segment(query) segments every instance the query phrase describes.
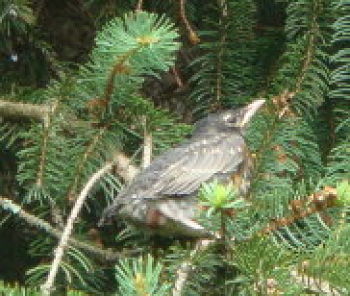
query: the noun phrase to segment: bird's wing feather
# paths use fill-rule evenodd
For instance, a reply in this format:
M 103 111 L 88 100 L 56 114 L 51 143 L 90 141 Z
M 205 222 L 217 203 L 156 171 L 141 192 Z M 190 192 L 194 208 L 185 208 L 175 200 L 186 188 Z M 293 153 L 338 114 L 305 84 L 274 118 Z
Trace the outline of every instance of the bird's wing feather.
M 210 139 L 200 139 L 185 146 L 173 149 L 173 155 L 174 159 L 165 167 L 158 172 L 156 180 L 142 195 L 147 196 L 147 190 L 150 193 L 159 193 L 162 195 L 187 195 L 192 193 L 198 189 L 202 183 L 207 181 L 217 174 L 222 174 L 236 171 L 239 165 L 243 160 L 244 142 L 243 138 L 239 136 L 234 137 L 232 136 L 225 135 L 208 138 Z

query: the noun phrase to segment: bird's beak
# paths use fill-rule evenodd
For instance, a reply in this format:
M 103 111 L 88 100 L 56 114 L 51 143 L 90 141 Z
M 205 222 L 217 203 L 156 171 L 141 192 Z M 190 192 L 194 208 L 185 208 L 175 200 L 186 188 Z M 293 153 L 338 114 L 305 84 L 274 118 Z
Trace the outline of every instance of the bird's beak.
M 243 118 L 241 122 L 241 127 L 245 127 L 247 124 L 258 110 L 264 105 L 265 101 L 264 99 L 259 99 L 254 101 L 244 108 L 245 112 L 243 116 Z

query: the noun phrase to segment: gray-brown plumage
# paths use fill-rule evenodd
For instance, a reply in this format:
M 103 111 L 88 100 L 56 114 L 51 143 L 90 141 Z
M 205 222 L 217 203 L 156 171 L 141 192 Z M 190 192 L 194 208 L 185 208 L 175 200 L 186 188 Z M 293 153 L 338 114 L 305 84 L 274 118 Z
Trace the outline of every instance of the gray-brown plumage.
M 152 230 L 159 234 L 168 235 L 198 237 L 207 236 L 208 232 L 194 220 L 198 209 L 197 202 L 197 193 L 202 183 L 211 181 L 215 179 L 224 183 L 234 182 L 242 195 L 246 194 L 249 188 L 252 165 L 251 158 L 245 143 L 243 135 L 246 127 L 252 117 L 260 107 L 264 104 L 264 100 L 257 100 L 247 106 L 236 110 L 230 110 L 209 115 L 197 123 L 191 138 L 175 148 L 171 149 L 153 160 L 150 166 L 138 174 L 130 185 L 126 187 L 104 211 L 100 225 L 114 218 L 123 218 Z

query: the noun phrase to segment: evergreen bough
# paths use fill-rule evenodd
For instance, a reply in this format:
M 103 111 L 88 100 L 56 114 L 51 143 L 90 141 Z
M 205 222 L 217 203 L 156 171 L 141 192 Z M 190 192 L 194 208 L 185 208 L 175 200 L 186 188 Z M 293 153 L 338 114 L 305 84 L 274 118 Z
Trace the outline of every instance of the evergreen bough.
M 150 239 L 129 226 L 119 225 L 115 238 L 116 252 L 121 258 L 114 269 L 89 257 L 85 242 L 77 243 L 76 239 L 86 240 L 101 252 L 89 249 L 89 254 L 102 254 L 101 239 L 96 233 L 95 225 L 103 208 L 127 181 L 118 174 L 109 173 L 103 176 L 91 192 L 75 227 L 74 243 L 67 248 L 56 279 L 57 292 L 67 290 L 69 295 L 108 292 L 112 295 L 277 295 L 307 295 L 314 292 L 323 295 L 347 295 L 350 289 L 348 278 L 348 209 L 350 197 L 350 122 L 348 29 L 350 1 L 323 0 L 271 1 L 223 1 L 203 7 L 197 1 L 189 2 L 179 16 L 185 27 L 181 35 L 192 34 L 191 22 L 199 28 L 200 43 L 194 48 L 195 56 L 187 69 L 181 69 L 189 78 L 190 90 L 184 101 L 190 101 L 194 117 L 219 109 L 234 107 L 262 95 L 267 98 L 267 106 L 250 126 L 247 138 L 256 163 L 249 200 L 243 202 L 228 188 L 218 188 L 218 184 L 204 184 L 201 198 L 207 211 L 200 218 L 205 226 L 221 234 L 221 239 L 207 244 L 188 244 L 171 240 L 161 241 L 162 249 L 154 250 Z M 44 262 L 28 270 L 28 285 L 40 286 L 50 267 L 51 254 L 69 211 L 90 177 L 122 151 L 133 167 L 142 164 L 141 150 L 146 144 L 146 138 L 151 137 L 153 152 L 157 154 L 180 141 L 192 129 L 174 111 L 158 109 L 150 99 L 145 98 L 142 88 L 146 79 L 162 79 L 162 73 L 173 67 L 180 47 L 180 35 L 170 19 L 174 6 L 164 1 L 154 1 L 151 9 L 166 12 L 168 16 L 142 12 L 129 13 L 109 21 L 98 32 L 95 45 L 87 62 L 72 71 L 55 61 L 48 50 L 43 61 L 56 67 L 56 80 L 52 79 L 46 88 L 29 91 L 20 86 L 21 80 L 10 72 L 3 76 L 0 136 L 0 147 L 15 159 L 17 170 L 8 170 L 15 177 L 9 183 L 5 177 L 0 180 L 1 195 L 15 195 L 0 199 L 3 210 L 54 236 L 40 235 L 30 239 L 30 255 Z M 6 31 L 29 46 L 23 32 L 33 35 L 34 15 L 27 1 L 0 1 L 3 12 L 0 16 L 0 39 L 9 42 Z M 278 27 L 264 28 L 266 8 L 272 13 L 285 14 L 284 32 Z M 27 290 L 0 283 L 0 291 L 9 295 L 37 295 L 35 288 Z M 136 245 L 138 256 L 129 256 L 123 249 L 132 250 Z M 131 1 L 123 4 L 121 11 L 133 8 Z M 28 215 L 21 207 L 33 212 L 36 217 Z M 7 163 L 1 159 L 0 163 L 5 169 Z M 11 82 L 16 86 L 9 93 Z M 7 215 L 1 225 L 9 221 Z

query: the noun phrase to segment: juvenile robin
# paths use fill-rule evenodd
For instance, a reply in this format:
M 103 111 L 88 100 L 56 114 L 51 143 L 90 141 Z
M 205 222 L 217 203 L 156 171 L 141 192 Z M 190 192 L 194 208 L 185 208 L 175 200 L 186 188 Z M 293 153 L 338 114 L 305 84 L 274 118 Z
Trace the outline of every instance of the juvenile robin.
M 209 182 L 216 180 L 225 184 L 232 183 L 238 188 L 240 195 L 246 195 L 250 187 L 252 164 L 252 160 L 244 138 L 244 134 L 247 126 L 254 115 L 266 101 L 259 99 L 242 108 L 210 114 L 196 123 L 194 131 L 191 138 L 155 158 L 151 164 L 137 175 L 134 179 L 114 200 L 112 204 L 105 209 L 99 224 L 100 226 L 114 219 L 125 219 L 135 224 L 146 228 L 160 235 L 173 236 L 203 237 L 208 236 L 208 231 L 195 220 L 199 206 L 197 196 L 202 183 Z

